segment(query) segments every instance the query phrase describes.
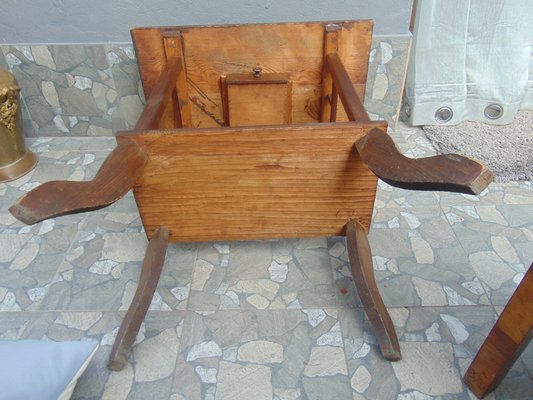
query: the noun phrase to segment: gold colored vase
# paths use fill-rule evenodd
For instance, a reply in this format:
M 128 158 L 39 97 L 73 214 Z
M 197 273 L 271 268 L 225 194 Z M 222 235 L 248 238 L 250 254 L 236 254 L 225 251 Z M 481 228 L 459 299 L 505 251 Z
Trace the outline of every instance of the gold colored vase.
M 30 150 L 26 149 L 22 124 L 22 118 L 19 95 L 20 89 L 14 76 L 8 70 L 0 69 L 0 182 L 4 182 L 16 179 L 30 171 L 34 168 L 37 162 L 37 157 Z

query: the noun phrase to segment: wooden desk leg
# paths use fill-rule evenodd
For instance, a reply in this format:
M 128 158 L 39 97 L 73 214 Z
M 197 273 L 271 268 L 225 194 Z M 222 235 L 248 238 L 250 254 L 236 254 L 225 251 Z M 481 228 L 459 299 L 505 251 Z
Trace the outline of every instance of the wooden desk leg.
M 141 175 L 148 160 L 148 154 L 133 141 L 125 140 L 112 151 L 103 163 L 93 180 L 80 182 L 76 181 L 51 181 L 40 185 L 23 196 L 8 209 L 14 217 L 29 225 L 54 217 L 99 209 L 108 206 L 120 199 L 130 190 Z
M 394 361 L 401 359 L 401 353 L 396 333 L 390 316 L 384 304 L 376 284 L 374 274 L 371 250 L 366 233 L 362 226 L 354 220 L 350 220 L 347 224 L 346 229 L 346 237 L 349 260 L 351 265 L 353 279 L 367 315 L 373 327 L 379 343 L 382 354 L 387 360 Z
M 472 362 L 464 377 L 465 383 L 475 395 L 481 398 L 496 388 L 533 337 L 533 263 L 514 293 Z
M 149 242 L 143 263 L 139 284 L 129 308 L 119 330 L 112 349 L 108 365 L 110 369 L 118 371 L 122 369 L 127 362 L 134 342 L 140 328 L 141 324 L 145 317 L 158 283 L 165 259 L 168 245 L 169 230 L 162 225 L 156 231 L 153 237 Z

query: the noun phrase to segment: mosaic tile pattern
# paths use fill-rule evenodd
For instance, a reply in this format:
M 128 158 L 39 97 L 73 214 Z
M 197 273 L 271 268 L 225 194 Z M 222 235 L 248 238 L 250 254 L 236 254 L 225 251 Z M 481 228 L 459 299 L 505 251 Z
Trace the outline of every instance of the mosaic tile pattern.
M 214 313 L 192 312 L 188 314 L 187 326 L 184 330 L 173 391 L 177 398 L 202 398 L 231 399 L 316 398 L 350 399 L 347 371 L 337 310 L 323 309 L 291 310 L 218 311 Z M 244 376 L 247 385 L 240 384 Z
M 116 60 L 111 57 L 109 62 L 104 45 L 52 45 L 14 46 L 4 45 L 0 47 L 10 69 L 17 79 L 31 119 L 35 136 L 111 136 L 113 132 L 113 122 L 122 119 L 119 115 L 119 97 L 113 75 L 112 63 Z
M 354 399 L 412 399 L 416 400 L 451 399 L 475 399 L 475 396 L 462 384 L 462 377 L 492 326 L 496 317 L 492 307 L 425 307 L 421 308 L 393 308 L 389 310 L 399 337 L 403 361 L 391 363 L 382 358 L 376 344 L 376 338 L 369 334 L 368 322 L 361 313 L 355 313 L 351 310 L 341 310 L 340 317 L 349 374 Z M 533 383 L 523 362 L 519 359 L 500 386 L 485 399 L 526 399 L 533 391 Z
M 311 239 L 280 240 L 256 242 L 212 243 L 200 245 L 193 275 L 189 305 L 191 309 L 205 310 L 242 309 L 275 309 L 325 307 L 335 307 L 335 289 L 328 254 L 326 238 Z
M 406 36 L 404 37 L 374 37 L 372 43 L 372 48 L 370 52 L 366 94 L 364 103 L 371 119 L 384 119 L 391 127 L 395 127 L 396 125 L 400 102 L 403 94 L 403 79 L 407 63 L 408 51 L 410 44 L 410 37 Z
M 3 61 L 16 77 L 22 89 L 25 136 L 110 136 L 119 131 L 131 129 L 135 124 L 141 112 L 145 100 L 132 44 L 101 45 L 0 45 L 0 68 Z M 394 37 L 377 37 L 373 38 L 365 102 L 373 119 L 385 119 L 394 127 L 399 103 L 410 38 L 406 36 Z
M 533 259 L 533 190 L 530 182 L 495 184 L 478 197 L 441 193 L 410 192 L 379 183 L 370 238 L 377 281 L 398 333 L 404 360 L 394 363 L 383 360 L 351 280 L 344 238 L 330 238 L 184 244 L 170 244 L 164 271 L 147 317 L 140 330 L 129 365 L 121 372 L 112 372 L 105 367 L 112 343 L 138 282 L 146 240 L 132 194 L 108 208 L 91 213 L 62 217 L 28 227 L 17 221 L 6 211 L 11 202 L 40 183 L 52 179 L 89 179 L 115 144 L 114 138 L 43 138 L 27 139 L 30 147 L 41 157 L 36 169 L 18 180 L 0 186 L 0 339 L 98 340 L 101 347 L 77 385 L 74 399 L 284 399 L 391 399 L 414 400 L 475 399 L 460 380 L 502 308 Z M 524 399 L 533 391 L 531 345 L 495 392 L 486 398 L 493 400 Z M 418 130 L 405 127 L 391 134 L 405 154 L 418 158 L 432 153 Z
M 381 290 L 384 301 L 387 306 L 432 306 L 489 304 L 488 299 L 479 280 L 470 266 L 467 254 L 461 246 L 440 207 L 429 206 L 405 209 L 399 208 L 390 208 L 378 209 L 373 218 L 373 224 L 369 239 L 372 250 L 376 279 Z M 351 294 L 355 291 L 351 279 L 351 273 L 346 250 L 342 239 L 331 239 L 330 253 L 336 276 L 338 300 L 340 305 L 349 307 L 360 306 L 360 302 L 352 303 L 358 297 Z

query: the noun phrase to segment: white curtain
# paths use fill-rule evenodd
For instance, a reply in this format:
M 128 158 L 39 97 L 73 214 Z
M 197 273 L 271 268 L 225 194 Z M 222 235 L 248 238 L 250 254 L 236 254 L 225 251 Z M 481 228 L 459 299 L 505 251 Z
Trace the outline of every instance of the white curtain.
M 456 124 L 466 120 L 500 124 L 511 123 L 518 109 L 533 109 L 533 0 L 418 0 L 413 37 L 413 45 L 408 70 L 404 103 L 404 111 L 412 125 Z

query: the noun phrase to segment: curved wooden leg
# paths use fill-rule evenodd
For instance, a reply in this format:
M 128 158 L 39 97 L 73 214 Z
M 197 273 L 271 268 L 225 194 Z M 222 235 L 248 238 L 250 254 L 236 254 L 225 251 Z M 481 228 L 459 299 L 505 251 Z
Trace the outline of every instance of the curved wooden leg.
M 140 328 L 141 324 L 145 317 L 149 307 L 160 277 L 165 260 L 168 244 L 169 230 L 162 226 L 157 229 L 148 245 L 143 264 L 139 282 L 136 292 L 124 319 L 120 327 L 111 352 L 108 367 L 119 372 L 127 362 L 134 342 Z
M 404 156 L 399 152 L 390 136 L 382 130 L 377 128 L 370 131 L 356 142 L 356 148 L 362 159 L 373 173 L 390 185 L 413 190 L 427 190 L 448 191 L 472 194 L 478 194 L 486 188 L 493 179 L 493 174 L 487 167 L 475 160 L 456 154 L 441 155 L 418 159 L 412 159 Z M 368 122 L 369 118 L 362 102 L 354 88 L 351 79 L 337 53 L 332 52 L 326 55 L 326 61 L 328 70 L 331 74 L 333 81 L 348 117 L 351 121 Z
M 382 299 L 376 284 L 374 274 L 371 251 L 367 236 L 363 227 L 355 221 L 351 220 L 347 223 L 346 230 L 346 237 L 349 260 L 350 261 L 353 279 L 367 315 L 373 327 L 379 343 L 381 351 L 384 357 L 391 361 L 401 360 L 401 353 L 396 333 L 391 319 Z
M 416 159 L 407 158 L 399 152 L 390 136 L 385 132 L 379 129 L 373 129 L 356 142 L 356 147 L 362 159 L 373 173 L 386 182 L 397 187 L 413 190 L 424 190 L 447 191 L 471 194 L 479 194 L 493 181 L 493 174 L 487 167 L 475 160 L 456 154 L 448 154 Z
M 9 210 L 16 218 L 27 224 L 34 224 L 43 220 L 63 215 L 93 210 L 105 207 L 115 202 L 124 196 L 132 187 L 141 174 L 148 160 L 148 156 L 134 141 L 125 141 L 120 143 L 109 155 L 104 162 L 93 180 L 81 182 L 69 181 L 52 181 L 44 183 L 21 197 Z

